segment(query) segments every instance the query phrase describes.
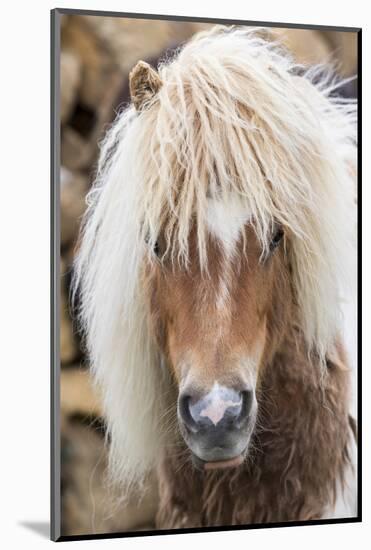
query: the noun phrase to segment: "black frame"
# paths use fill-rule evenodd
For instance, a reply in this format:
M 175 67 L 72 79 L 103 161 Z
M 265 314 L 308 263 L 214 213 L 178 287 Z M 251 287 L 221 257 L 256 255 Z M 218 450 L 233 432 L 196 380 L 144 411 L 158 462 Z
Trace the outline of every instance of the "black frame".
M 65 541 L 137 537 L 159 535 L 243 530 L 281 527 L 354 523 L 362 522 L 362 352 L 362 175 L 362 28 L 308 24 L 276 23 L 260 21 L 135 13 L 60 8 L 51 9 L 51 114 L 50 125 L 51 147 L 51 231 L 50 235 L 51 253 L 51 408 L 51 430 L 50 434 L 51 446 L 51 522 L 50 535 L 52 540 L 57 542 Z M 60 84 L 60 15 L 83 15 L 139 19 L 184 21 L 270 27 L 325 30 L 357 33 L 357 64 L 358 76 L 357 97 L 358 113 L 357 134 L 358 138 L 357 161 L 357 190 L 358 194 L 357 213 L 357 399 L 358 445 L 357 454 L 357 516 L 351 518 L 329 519 L 213 527 L 119 532 L 95 534 L 61 536 L 60 531 L 61 514 L 60 467 L 60 361 L 59 338 L 60 286 L 60 183 L 59 179 L 60 163 L 60 125 L 59 106 Z

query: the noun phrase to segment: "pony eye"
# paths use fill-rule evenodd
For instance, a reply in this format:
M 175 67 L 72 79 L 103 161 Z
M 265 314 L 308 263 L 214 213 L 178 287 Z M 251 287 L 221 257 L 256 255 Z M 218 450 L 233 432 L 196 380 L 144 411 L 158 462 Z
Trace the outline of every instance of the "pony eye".
M 153 248 L 153 252 L 158 258 L 160 254 L 160 249 L 158 241 L 156 241 Z
M 281 226 L 275 232 L 271 241 L 270 246 L 270 250 L 272 251 L 278 246 L 282 239 L 284 235 L 284 232 Z
M 150 244 L 150 240 L 149 236 L 146 236 L 144 240 L 147 247 L 150 253 L 152 253 L 156 256 L 159 257 L 161 252 L 160 251 L 160 246 L 158 240 L 152 245 Z

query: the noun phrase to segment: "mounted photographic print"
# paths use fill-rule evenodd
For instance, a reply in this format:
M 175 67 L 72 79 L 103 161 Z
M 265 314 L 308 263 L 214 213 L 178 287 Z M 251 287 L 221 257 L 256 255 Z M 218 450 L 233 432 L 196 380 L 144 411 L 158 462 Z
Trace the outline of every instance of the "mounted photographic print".
M 360 29 L 266 23 L 56 9 L 52 17 L 52 539 L 62 540 L 360 521 L 360 441 L 357 300 L 358 231 L 357 128 Z

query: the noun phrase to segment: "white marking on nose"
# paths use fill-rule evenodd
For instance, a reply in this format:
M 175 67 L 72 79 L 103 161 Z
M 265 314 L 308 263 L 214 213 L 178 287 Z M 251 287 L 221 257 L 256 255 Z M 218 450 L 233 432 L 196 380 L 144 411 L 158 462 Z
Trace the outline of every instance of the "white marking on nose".
M 231 407 L 240 407 L 242 404 L 242 395 L 238 401 L 234 401 L 228 398 L 227 396 L 230 391 L 229 389 L 218 385 L 218 383 L 214 383 L 213 389 L 204 397 L 208 401 L 208 405 L 200 411 L 199 416 L 206 417 L 210 419 L 215 427 L 224 416 L 227 409 Z
M 207 417 L 212 421 L 214 425 L 217 425 L 224 416 L 226 410 L 231 407 L 236 407 L 241 405 L 241 398 L 239 402 L 235 402 L 230 400 L 225 400 L 221 397 L 216 397 L 216 399 L 207 407 L 200 412 L 200 416 Z

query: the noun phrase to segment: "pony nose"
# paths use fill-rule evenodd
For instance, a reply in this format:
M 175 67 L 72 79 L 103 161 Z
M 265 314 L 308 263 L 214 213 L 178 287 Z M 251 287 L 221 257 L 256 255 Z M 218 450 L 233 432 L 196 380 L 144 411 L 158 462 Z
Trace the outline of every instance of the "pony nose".
M 230 388 L 214 385 L 213 389 L 204 396 L 193 396 L 188 393 L 181 394 L 179 400 L 179 413 L 182 420 L 191 432 L 197 432 L 201 430 L 224 430 L 242 427 L 247 419 L 249 415 L 253 399 L 253 392 L 248 390 L 240 391 Z

